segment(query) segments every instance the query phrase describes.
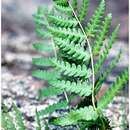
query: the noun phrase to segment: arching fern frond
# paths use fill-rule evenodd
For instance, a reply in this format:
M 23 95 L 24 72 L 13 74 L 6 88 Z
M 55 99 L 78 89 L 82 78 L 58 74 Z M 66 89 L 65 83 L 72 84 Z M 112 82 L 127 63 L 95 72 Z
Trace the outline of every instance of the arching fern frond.
M 84 65 L 75 65 L 74 63 L 70 64 L 69 62 L 61 61 L 54 58 L 53 60 L 52 58 L 52 61 L 58 71 L 63 73 L 64 75 L 76 77 L 80 77 L 89 78 L 92 74 L 91 69 L 87 69 L 86 65 L 82 64 Z
M 88 9 L 89 5 L 89 0 L 82 0 L 82 3 L 79 15 L 79 20 L 82 22 L 87 14 Z
M 98 102 L 98 108 L 101 109 L 106 108 L 109 103 L 111 102 L 114 97 L 123 86 L 124 85 L 127 83 L 129 78 L 128 69 L 125 69 L 117 78 L 115 82 L 111 85 L 107 92 L 105 93 L 103 97 L 101 97 L 101 98 Z
M 57 88 L 64 90 L 64 89 L 69 92 L 79 94 L 77 95 L 84 96 L 89 96 L 92 92 L 92 86 L 88 84 L 85 82 L 76 81 L 78 82 L 76 83 L 77 82 L 73 82 L 62 80 L 63 81 L 58 80 L 50 82 L 51 85 Z
M 68 105 L 67 101 L 61 101 L 57 103 L 55 103 L 52 105 L 51 105 L 44 109 L 37 112 L 40 118 L 41 117 L 42 117 L 55 111 L 59 109 L 62 109 L 67 107 Z
M 93 38 L 96 34 L 98 30 L 98 28 L 99 28 L 101 24 L 100 25 L 101 21 L 101 20 L 103 17 L 105 9 L 105 2 L 106 1 L 102 0 L 99 6 L 95 12 L 94 13 L 90 20 L 90 22 L 88 23 L 86 28 L 85 29 L 86 34 L 91 37 L 92 36 Z
M 60 117 L 56 119 L 53 121 L 52 122 L 53 124 L 62 126 L 73 125 L 78 124 L 78 122 L 82 120 L 89 121 L 95 121 L 98 117 L 97 113 L 95 112 L 92 106 L 88 106 L 88 107 L 81 108 L 77 110 L 74 110 L 62 117 Z
M 108 14 L 105 19 L 104 21 L 101 29 L 99 33 L 98 31 L 98 34 L 97 34 L 95 42 L 93 46 L 93 55 L 98 55 L 100 52 L 103 42 L 105 39 L 110 27 L 112 16 L 111 14 Z
M 102 53 L 100 54 L 98 59 L 95 65 L 94 66 L 95 70 L 95 74 L 97 74 L 100 70 L 102 66 L 108 55 L 109 51 L 114 43 L 116 39 L 119 29 L 119 26 L 121 25 L 118 25 L 113 32 L 111 36 L 108 40 L 108 41 L 107 45 L 104 45 L 104 49 Z

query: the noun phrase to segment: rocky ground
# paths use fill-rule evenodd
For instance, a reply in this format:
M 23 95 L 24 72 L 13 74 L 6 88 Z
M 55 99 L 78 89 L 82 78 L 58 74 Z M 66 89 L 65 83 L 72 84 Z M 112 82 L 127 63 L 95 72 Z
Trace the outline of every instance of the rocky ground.
M 27 121 L 26 124 L 29 130 L 34 130 L 35 124 L 34 117 L 36 106 L 38 110 L 45 108 L 48 104 L 52 104 L 56 102 L 58 98 L 50 98 L 46 100 L 41 101 L 37 100 L 38 91 L 41 86 L 45 87 L 45 82 L 37 80 L 31 77 L 31 72 L 34 68 L 31 63 L 33 57 L 41 56 L 46 56 L 49 54 L 40 54 L 34 51 L 32 47 L 32 43 L 37 39 L 33 31 L 34 27 L 31 16 L 35 11 L 37 6 L 44 2 L 49 3 L 45 0 L 38 0 L 37 2 L 34 0 L 29 0 L 25 2 L 19 0 L 15 1 L 11 0 L 3 0 L 2 3 L 3 4 L 2 11 L 2 22 L 3 20 L 2 29 L 2 93 L 1 91 L 2 96 L 2 100 L 11 108 L 13 102 L 15 102 L 19 108 L 23 113 L 24 117 Z M 122 93 L 115 98 L 112 104 L 110 104 L 108 108 L 104 111 L 111 121 L 111 124 L 116 127 L 114 130 L 125 130 L 124 127 L 128 129 L 128 96 L 128 86 L 126 86 Z M 110 63 L 112 58 L 119 52 L 120 48 L 122 49 L 122 56 L 120 62 L 110 75 L 107 80 L 105 84 L 108 88 L 109 85 L 122 70 L 128 66 L 128 57 L 127 28 L 127 22 L 120 33 L 122 37 L 124 34 L 124 38 L 120 37 L 120 41 L 117 41 L 111 50 L 110 54 L 105 67 Z M 123 14 L 121 19 L 125 19 L 127 21 L 126 14 Z M 115 15 L 120 10 L 115 9 Z M 126 10 L 126 5 L 124 1 L 123 6 Z M 127 125 L 118 127 L 122 123 Z M 116 6 L 115 1 L 113 6 Z M 110 8 L 114 8 L 111 5 Z M 108 1 L 108 5 L 110 4 Z

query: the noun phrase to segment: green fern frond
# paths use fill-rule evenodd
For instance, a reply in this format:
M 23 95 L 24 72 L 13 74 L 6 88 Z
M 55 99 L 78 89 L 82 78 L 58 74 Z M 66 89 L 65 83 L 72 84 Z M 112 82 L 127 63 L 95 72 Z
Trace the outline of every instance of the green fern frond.
M 82 0 L 82 3 L 79 15 L 79 20 L 82 22 L 87 14 L 88 9 L 89 5 L 89 0 Z
M 38 37 L 46 38 L 50 38 L 51 36 L 51 35 L 46 28 L 46 30 L 41 29 L 41 27 L 39 28 L 38 26 L 35 30 L 36 33 Z
M 16 124 L 18 130 L 26 130 L 24 123 L 24 120 L 22 118 L 22 114 L 18 109 L 14 103 L 13 105 L 13 109 L 15 114 L 15 118 Z
M 47 45 L 43 43 L 34 43 L 33 45 L 34 49 L 40 52 L 43 52 L 41 51 L 46 52 L 52 52 L 53 50 L 52 46 L 48 44 Z
M 107 32 L 108 33 L 110 26 L 112 18 L 112 15 L 110 14 L 108 14 L 105 19 L 103 23 L 102 27 L 96 38 L 95 42 L 93 46 L 93 55 L 98 55 L 99 54 L 104 40 L 105 40 L 106 36 Z
M 77 110 L 74 110 L 62 117 L 60 117 L 56 119 L 53 121 L 52 122 L 53 124 L 62 126 L 73 125 L 78 124 L 78 122 L 82 120 L 89 121 L 95 121 L 98 117 L 97 113 L 95 112 L 92 106 L 88 106 L 88 107 L 81 108 Z
M 55 24 L 55 26 L 59 27 L 63 27 L 67 28 L 68 26 L 68 28 L 75 27 L 79 24 L 78 23 L 75 19 L 65 18 L 61 16 L 55 16 L 50 14 L 49 16 L 48 14 L 48 21 L 51 23 Z
M 58 80 L 50 82 L 51 85 L 57 88 L 64 90 L 64 89 L 69 92 L 79 94 L 77 95 L 84 96 L 89 96 L 92 92 L 92 86 L 86 83 L 87 82 L 82 82 L 78 81 L 77 83 L 75 82 L 65 81 L 63 80 L 59 81 L 61 80 Z
M 94 64 L 95 74 L 97 74 L 100 70 L 101 68 L 109 53 L 109 51 L 114 43 L 116 39 L 119 29 L 119 26 L 121 25 L 118 25 L 113 32 L 111 36 L 108 41 L 107 45 L 105 45 L 103 52 L 100 54 L 98 59 L 95 65 Z
M 77 0 L 72 0 L 72 6 L 75 12 L 77 9 L 78 4 Z
M 98 30 L 98 28 L 99 28 L 101 24 L 100 25 L 101 21 L 101 18 L 102 20 L 105 10 L 105 2 L 106 1 L 102 0 L 99 6 L 91 18 L 89 23 L 88 23 L 86 28 L 85 29 L 86 34 L 91 37 L 92 36 L 93 38 L 96 34 Z
M 68 6 L 68 4 L 67 0 L 53 0 L 57 5 Z
M 39 118 L 40 117 L 42 117 L 55 111 L 59 109 L 62 109 L 67 107 L 68 105 L 67 101 L 61 101 L 59 102 L 49 106 L 46 108 L 42 110 L 38 111 Z
M 52 58 L 52 61 L 58 71 L 63 73 L 64 75 L 76 77 L 80 77 L 89 78 L 92 74 L 91 69 L 87 69 L 86 65 L 75 65 L 74 63 L 70 64 L 69 62 L 61 61 L 54 58 L 53 60 Z
M 69 29 L 71 28 L 66 28 L 56 27 L 58 28 L 54 27 L 48 27 L 48 29 L 51 33 L 52 35 L 60 38 L 64 38 L 68 37 L 68 39 L 72 40 L 74 38 L 77 40 L 81 39 L 85 39 L 85 37 L 81 31 L 80 29 L 74 29 L 76 28 Z
M 36 116 L 36 121 L 37 125 L 36 130 L 42 130 L 42 128 L 40 118 L 38 114 L 37 109 L 36 110 L 36 114 L 35 118 Z
M 118 92 L 122 87 L 123 89 L 123 86 L 127 83 L 129 78 L 128 69 L 125 69 L 117 78 L 116 80 L 110 87 L 104 95 L 102 98 L 101 96 L 101 98 L 98 102 L 98 107 L 99 109 L 103 109 L 107 107 L 107 105 L 111 102 L 114 97 Z
M 59 75 L 56 71 L 48 72 L 50 71 L 40 70 L 34 70 L 36 71 L 32 71 L 32 76 L 36 78 L 47 80 L 54 80 L 59 77 Z
M 13 118 L 8 114 L 10 113 L 3 113 L 2 111 L 1 117 L 2 115 L 1 122 L 1 126 L 2 126 L 4 130 L 16 130 L 15 124 L 13 122 Z
M 45 66 L 43 67 L 47 66 L 45 67 L 50 67 L 54 65 L 52 63 L 50 59 L 51 58 L 44 58 L 40 57 L 42 58 L 33 58 L 32 61 L 33 64 L 39 66 Z
M 58 38 L 54 38 L 54 41 L 57 46 L 68 55 L 70 55 L 68 56 L 72 58 L 70 59 L 81 60 L 86 61 L 90 59 L 90 57 L 89 53 L 82 48 L 81 45 L 78 44 L 76 45 L 72 42 L 69 40 Z
M 56 11 L 62 13 L 63 14 L 67 14 L 68 16 L 72 16 L 73 12 L 71 8 L 67 6 L 66 8 L 66 6 L 62 6 L 60 5 L 54 4 L 54 7 Z
M 97 93 L 101 87 L 101 86 L 104 81 L 108 76 L 109 74 L 112 70 L 118 63 L 121 55 L 121 51 L 117 56 L 118 57 L 116 57 L 111 61 L 110 65 L 106 68 L 102 74 L 101 73 L 96 83 L 95 88 L 95 93 Z
M 53 87 L 46 87 L 48 88 L 43 88 L 39 90 L 39 97 L 38 95 L 39 99 L 41 99 L 46 97 L 55 96 L 63 93 L 63 91 L 65 91 L 59 88 Z

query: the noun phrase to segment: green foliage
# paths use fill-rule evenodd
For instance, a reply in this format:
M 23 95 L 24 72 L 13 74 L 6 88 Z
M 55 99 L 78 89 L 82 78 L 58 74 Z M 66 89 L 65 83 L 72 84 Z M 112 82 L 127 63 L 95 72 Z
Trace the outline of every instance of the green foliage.
M 69 92 L 79 94 L 77 95 L 84 96 L 89 96 L 91 94 L 92 90 L 92 86 L 91 85 L 87 85 L 86 82 L 76 82 L 78 83 L 74 82 L 67 81 L 61 80 L 63 81 L 57 80 L 59 81 L 53 81 L 52 80 L 51 85 L 57 87 L 55 88 L 64 89 Z
M 24 121 L 22 117 L 22 114 L 19 110 L 15 104 L 13 104 L 13 108 L 15 116 L 15 122 L 18 129 L 16 130 L 25 130 L 26 129 L 23 121 Z
M 82 21 L 83 21 L 85 17 L 87 14 L 88 9 L 89 5 L 89 0 L 82 0 L 82 3 L 79 16 L 79 20 Z
M 89 121 L 95 121 L 96 120 L 98 116 L 96 112 L 94 110 L 92 106 L 87 106 L 89 107 L 85 107 L 77 110 L 73 110 L 64 116 L 62 117 L 60 117 L 54 120 L 53 122 L 55 125 L 59 125 L 63 126 L 70 125 L 78 124 L 78 122 L 82 120 Z
M 106 107 L 112 100 L 117 93 L 123 86 L 124 85 L 127 83 L 129 78 L 128 69 L 125 69 L 117 78 L 116 80 L 110 87 L 103 97 L 99 100 L 98 104 L 98 108 L 101 109 Z
M 111 130 L 111 128 L 108 120 L 99 109 L 102 109 L 106 107 L 120 89 L 127 83 L 128 79 L 128 72 L 124 71 L 111 86 L 106 93 L 98 103 L 95 97 L 99 91 L 108 76 L 112 70 L 117 64 L 119 62 L 120 54 L 114 58 L 106 69 L 102 69 L 107 58 L 111 48 L 115 41 L 119 30 L 119 24 L 115 29 L 109 37 L 107 42 L 105 42 L 109 31 L 112 19 L 112 14 L 110 13 L 105 16 L 105 1 L 101 0 L 100 4 L 90 19 L 85 28 L 82 25 L 82 21 L 83 22 L 87 14 L 89 6 L 89 0 L 82 0 L 81 7 L 78 6 L 78 1 L 76 0 L 69 1 L 65 0 L 53 0 L 53 4 L 51 9 L 39 8 L 37 12 L 34 16 L 34 21 L 36 25 L 36 32 L 40 37 L 46 39 L 43 45 L 41 41 L 33 45 L 36 50 L 42 52 L 49 52 L 53 50 L 56 56 L 47 57 L 33 58 L 32 63 L 38 67 L 38 70 L 33 71 L 32 75 L 37 78 L 47 80 L 48 82 L 47 87 L 40 89 L 39 94 L 40 99 L 47 97 L 54 96 L 60 96 L 64 95 L 64 98 L 66 98 L 66 103 L 65 101 L 54 104 L 49 106 L 45 109 L 38 112 L 38 117 L 42 116 L 46 125 L 48 130 L 50 124 L 64 126 L 72 125 L 76 125 L 82 129 L 90 129 Z M 66 108 L 69 104 L 69 113 L 64 115 L 64 114 L 60 117 L 54 117 L 50 114 L 58 109 L 62 109 L 67 110 Z M 70 102 L 71 98 L 68 99 L 68 95 L 71 97 L 72 95 L 76 96 L 80 96 L 82 100 L 76 107 L 71 106 Z M 44 118 L 48 113 L 49 115 L 48 125 Z M 94 60 L 94 75 L 92 74 L 93 70 L 92 65 L 92 60 Z M 89 43 L 93 54 L 90 53 L 90 49 L 88 46 Z M 95 79 L 94 86 L 93 84 L 93 75 Z M 51 47 L 46 43 L 51 43 L 52 47 Z
M 38 113 L 36 109 L 36 118 L 37 126 L 36 130 L 42 130 L 41 122 L 40 121 L 40 117 L 39 119 L 40 115 L 39 117 Z
M 59 102 L 49 106 L 46 108 L 37 112 L 38 116 L 41 117 L 51 113 L 59 109 L 62 109 L 67 107 L 68 105 L 69 104 L 65 101 L 60 101 L 62 102 Z
M 95 11 L 88 24 L 87 23 L 87 27 L 85 29 L 87 35 L 91 37 L 95 37 L 97 32 L 98 32 L 99 27 L 100 29 L 102 19 L 105 11 L 105 2 L 106 1 L 102 0 L 99 6 L 96 11 Z
M 100 32 L 99 31 L 95 41 L 93 48 L 93 55 L 98 55 L 99 54 L 101 49 L 100 49 L 102 46 L 104 40 L 105 40 L 107 32 L 109 31 L 111 21 L 112 17 L 112 15 L 110 14 L 108 14 L 105 19 L 104 21 L 101 29 Z

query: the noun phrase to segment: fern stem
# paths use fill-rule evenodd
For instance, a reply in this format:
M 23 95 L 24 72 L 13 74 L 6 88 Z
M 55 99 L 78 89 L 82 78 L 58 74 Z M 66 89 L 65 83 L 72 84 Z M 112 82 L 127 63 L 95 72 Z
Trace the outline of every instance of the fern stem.
M 93 83 L 92 87 L 93 85 L 92 90 L 92 101 L 93 107 L 96 111 L 95 99 L 94 94 L 94 87 L 95 81 L 94 68 L 94 64 L 92 50 L 90 44 L 90 43 L 86 34 L 77 16 L 72 6 L 68 0 L 68 3 L 71 8 L 76 19 L 77 20 L 82 31 L 85 36 L 88 46 L 91 59 L 91 64 L 93 76 L 92 77 L 92 85 Z

